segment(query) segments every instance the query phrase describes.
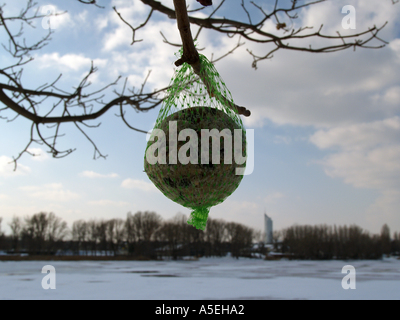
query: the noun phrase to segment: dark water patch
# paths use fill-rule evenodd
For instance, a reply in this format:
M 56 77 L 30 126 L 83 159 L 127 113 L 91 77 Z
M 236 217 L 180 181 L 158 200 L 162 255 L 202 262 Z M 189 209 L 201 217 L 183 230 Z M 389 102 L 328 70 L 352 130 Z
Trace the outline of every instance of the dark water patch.
M 159 271 L 141 270 L 143 271 L 138 270 L 140 271 L 123 271 L 126 273 L 159 273 Z
M 30 273 L 8 273 L 4 275 L 8 276 L 16 276 L 27 275 Z
M 178 277 L 180 276 L 168 274 L 159 274 L 157 275 L 140 275 L 143 277 Z
M 241 279 L 271 279 L 275 277 L 271 276 L 263 276 L 259 275 L 261 276 L 248 276 L 238 277 Z

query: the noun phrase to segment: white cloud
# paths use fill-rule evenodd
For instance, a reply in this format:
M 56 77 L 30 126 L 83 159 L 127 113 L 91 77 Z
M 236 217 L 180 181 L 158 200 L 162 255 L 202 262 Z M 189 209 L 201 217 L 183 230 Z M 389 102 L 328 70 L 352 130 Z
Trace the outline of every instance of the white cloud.
M 397 60 L 396 58 L 396 62 L 400 63 L 400 39 L 398 38 L 393 40 L 392 40 L 389 45 L 389 48 L 395 53 Z
M 103 174 L 97 173 L 93 171 L 85 171 L 81 173 L 80 172 L 80 176 L 84 177 L 93 178 L 115 178 L 119 176 L 118 174 L 114 173 L 107 174 Z
M 126 26 L 125 28 L 122 27 L 115 29 L 112 33 L 108 33 L 105 37 L 104 50 L 106 51 L 110 51 L 115 50 L 118 46 L 123 45 L 128 45 L 128 39 L 132 39 L 132 30 L 130 29 Z
M 61 183 L 53 183 L 51 184 L 46 184 L 42 186 L 24 186 L 19 188 L 23 191 L 26 192 L 29 197 L 41 200 L 59 202 L 63 202 L 77 199 L 81 197 L 80 195 L 69 190 L 64 189 Z
M 116 0 L 112 0 L 112 6 L 117 8 L 117 11 L 124 15 L 133 14 L 131 13 L 141 14 L 141 15 L 149 13 L 149 6 L 144 5 L 142 2 L 136 1 Z M 166 0 L 168 1 L 162 1 L 164 5 L 173 5 L 171 0 Z M 118 16 L 116 16 L 114 11 L 113 10 L 112 15 L 115 19 L 116 20 L 120 20 Z M 169 1 L 170 3 L 167 2 Z
M 385 120 L 339 127 L 328 130 L 319 130 L 310 137 L 310 141 L 321 149 L 335 148 L 336 152 L 327 156 L 320 162 L 324 167 L 326 172 L 329 176 L 342 178 L 345 182 L 351 184 L 356 187 L 380 189 L 383 192 L 393 192 L 400 189 L 400 117 L 394 117 Z
M 35 161 L 44 161 L 48 159 L 49 159 L 49 155 L 46 152 L 39 148 L 28 148 L 27 151 L 35 155 L 30 158 Z
M 155 17 L 154 14 L 145 27 L 136 31 L 135 40 L 144 39 L 131 46 L 132 38 L 132 31 L 120 18 L 113 10 L 108 13 L 107 19 L 108 23 L 107 30 L 101 41 L 103 54 L 109 54 L 110 58 L 107 64 L 106 70 L 100 70 L 110 78 L 115 78 L 120 75 L 128 76 L 128 86 L 138 88 L 142 84 L 150 69 L 152 70 L 151 74 L 146 84 L 146 90 L 160 89 L 167 86 L 173 73 L 173 62 L 176 60 L 174 54 L 178 49 L 169 45 L 164 43 L 160 31 L 162 31 L 169 41 L 176 43 L 181 42 L 178 30 L 176 26 L 176 20 L 172 20 L 165 17 Z M 150 11 L 149 7 L 140 2 L 112 1 L 124 19 L 136 27 L 145 21 Z M 168 4 L 163 2 L 164 5 L 171 5 L 173 9 L 173 3 Z
M 15 172 L 14 170 L 14 166 L 13 159 L 9 157 L 5 156 L 0 156 L 0 177 L 8 177 L 24 175 L 29 174 L 31 171 L 30 167 L 24 165 L 19 162 L 17 164 L 17 168 Z
M 121 45 L 125 45 L 132 48 L 129 46 L 132 40 L 132 31 L 119 17 L 113 10 L 109 12 L 108 21 L 117 26 L 114 30 L 106 34 L 104 38 L 104 45 L 103 50 L 110 51 Z M 137 28 L 135 21 L 140 21 L 141 24 L 146 19 L 149 12 L 149 7 L 138 1 L 117 1 L 113 0 L 113 5 L 121 15 L 125 21 L 127 21 Z M 140 29 L 136 32 L 136 36 L 135 40 L 138 40 L 144 38 L 143 32 L 146 32 L 150 24 L 150 23 L 144 28 Z
M 342 35 L 346 35 L 354 33 L 354 31 L 365 30 L 369 27 L 371 28 L 375 25 L 380 28 L 386 21 L 394 21 L 398 16 L 399 8 L 396 6 L 392 6 L 391 1 L 369 0 L 371 1 L 359 0 L 336 0 L 334 1 L 325 1 L 319 4 L 310 6 L 308 7 L 299 14 L 300 18 L 296 22 L 297 27 L 302 26 L 314 26 L 314 29 L 318 29 L 322 23 L 323 25 L 323 32 L 328 33 L 336 33 L 338 30 Z M 353 5 L 356 11 L 356 30 L 348 29 L 347 30 L 342 27 L 342 20 L 347 14 L 342 13 L 342 8 L 346 5 Z M 326 18 L 330 16 L 330 20 Z
M 385 223 L 389 223 L 389 226 L 391 226 L 393 222 L 396 226 L 400 221 L 400 217 L 398 209 L 400 208 L 400 190 L 385 190 L 380 197 L 378 197 L 374 203 L 367 209 L 367 214 L 366 218 L 370 225 L 375 225 L 381 227 Z M 395 229 L 391 231 L 396 231 Z
M 217 219 L 222 219 L 226 221 L 234 221 L 243 224 L 247 226 L 255 226 L 257 230 L 263 218 L 262 217 L 263 210 L 257 202 L 248 201 L 244 200 L 242 201 L 234 200 L 231 195 L 222 203 L 214 207 L 211 207 L 209 214 L 209 217 Z
M 279 192 L 275 192 L 273 193 L 268 195 L 263 199 L 265 203 L 270 204 L 274 204 L 276 203 L 278 199 L 280 199 L 284 197 L 284 194 L 283 194 Z
M 0 194 L 0 200 L 4 200 L 9 198 L 9 196 L 5 194 Z
M 51 29 L 55 30 L 67 27 L 70 28 L 74 26 L 74 23 L 69 13 L 65 11 L 65 13 L 59 15 L 47 16 L 34 22 L 35 24 L 39 24 L 39 26 L 43 28 L 48 29 L 50 24 Z M 46 15 L 60 13 L 62 13 L 64 10 L 59 9 L 56 5 L 44 5 L 40 7 L 39 14 Z
M 368 1 L 371 5 L 358 1 L 345 2 L 328 1 L 310 6 L 311 10 L 303 10 L 296 22 L 299 26 L 312 25 L 315 29 L 308 32 L 317 32 L 320 23 L 324 23 L 324 33 L 328 35 L 336 35 L 336 30 L 340 30 L 342 17 L 340 3 L 348 4 L 356 3 L 358 24 L 356 32 L 367 30 L 375 24 L 379 26 L 390 20 L 380 34 L 383 39 L 391 42 L 384 48 L 375 50 L 369 49 L 346 50 L 327 54 L 308 53 L 281 49 L 275 53 L 272 59 L 259 62 L 257 71 L 251 68 L 252 58 L 245 49 L 247 48 L 260 56 L 266 55 L 274 46 L 253 44 L 249 42 L 224 59 L 217 63 L 217 68 L 231 92 L 236 103 L 244 106 L 252 112 L 251 116 L 243 119 L 247 127 L 260 127 L 266 124 L 266 119 L 278 124 L 287 124 L 304 126 L 327 127 L 352 123 L 368 122 L 399 114 L 400 110 L 400 102 L 397 89 L 399 85 L 398 76 L 400 72 L 400 41 L 396 25 L 400 11 L 400 6 L 382 1 Z M 299 42 L 299 46 L 307 47 L 311 40 L 307 38 Z M 319 46 L 336 44 L 331 41 L 326 42 L 322 39 L 318 39 Z M 225 50 L 234 46 L 235 40 L 230 45 L 224 44 Z M 376 41 L 369 44 L 380 45 Z M 253 79 L 250 81 L 244 81 L 240 79 Z M 294 44 L 295 40 L 290 40 L 290 44 Z M 377 95 L 379 99 L 372 99 Z
M 95 25 L 97 29 L 97 31 L 101 31 L 108 26 L 108 17 L 106 16 L 101 16 L 95 20 Z
M 242 120 L 246 128 L 259 128 L 263 127 L 265 123 L 265 119 L 267 118 L 266 114 L 263 112 L 261 108 L 258 108 L 253 105 L 250 103 L 244 106 L 251 111 L 251 116 L 249 117 L 243 117 Z M 242 104 L 236 102 L 237 100 L 235 102 L 239 105 L 243 106 L 243 102 Z
M 384 223 L 398 225 L 400 221 L 398 208 L 400 208 L 400 117 L 393 117 L 383 120 L 338 127 L 326 130 L 320 130 L 310 137 L 311 142 L 321 149 L 332 150 L 322 161 L 318 161 L 324 168 L 328 176 L 341 179 L 346 183 L 358 188 L 376 189 L 380 194 L 370 206 L 366 209 L 365 218 L 370 226 L 380 226 Z
M 360 151 L 343 151 L 329 156 L 324 159 L 323 164 L 326 172 L 329 176 L 342 178 L 347 183 L 351 184 L 356 187 L 381 189 L 383 190 L 395 187 L 400 188 L 400 146 L 390 146 L 385 147 L 378 147 L 372 150 L 364 152 Z
M 340 126 L 327 130 L 319 130 L 310 137 L 310 141 L 321 149 L 325 149 L 335 147 L 351 151 L 358 150 L 364 150 L 373 148 L 378 145 L 390 145 L 398 143 L 400 140 L 400 117 L 395 116 L 384 120 L 344 126 Z
M 365 122 L 397 114 L 400 110 L 400 104 L 398 98 L 398 75 L 400 71 L 400 63 L 394 61 L 396 57 L 391 49 L 376 50 L 374 54 L 370 51 L 344 52 L 321 55 L 288 52 L 282 49 L 276 53 L 272 63 L 265 61 L 259 63 L 259 69 L 255 71 L 251 69 L 249 55 L 243 50 L 238 50 L 234 55 L 220 62 L 219 71 L 232 93 L 233 98 L 238 105 L 243 105 L 251 111 L 251 117 L 243 118 L 246 127 L 260 127 L 265 125 L 267 119 L 279 124 L 305 125 L 330 127 L 343 124 Z M 252 79 L 251 85 L 238 80 L 238 74 L 247 79 Z M 265 54 L 267 49 L 258 48 L 256 52 Z M 377 94 L 380 99 L 373 99 Z
M 383 97 L 383 99 L 386 103 L 394 105 L 399 105 L 400 103 L 400 86 L 394 86 L 387 89 Z
M 81 12 L 76 16 L 76 20 L 77 19 L 79 24 L 82 24 L 87 22 L 88 20 L 87 15 L 88 17 L 88 12 L 89 11 L 85 10 Z
M 88 58 L 81 54 L 67 54 L 60 56 L 59 52 L 53 52 L 55 53 L 39 55 L 35 56 L 35 60 L 38 61 L 38 65 L 41 68 L 54 68 L 59 69 L 62 71 L 78 71 L 84 69 L 89 69 L 91 65 L 91 61 L 92 59 Z M 104 67 L 108 61 L 104 59 L 93 59 L 93 65 L 99 67 Z
M 158 190 L 152 183 L 141 180 L 136 180 L 128 178 L 123 181 L 121 185 L 122 187 L 132 189 L 138 189 L 146 191 L 156 191 Z
M 117 206 L 119 207 L 131 205 L 127 202 L 121 201 L 115 201 L 103 199 L 103 200 L 92 201 L 88 201 L 89 206 L 90 205 L 101 206 Z

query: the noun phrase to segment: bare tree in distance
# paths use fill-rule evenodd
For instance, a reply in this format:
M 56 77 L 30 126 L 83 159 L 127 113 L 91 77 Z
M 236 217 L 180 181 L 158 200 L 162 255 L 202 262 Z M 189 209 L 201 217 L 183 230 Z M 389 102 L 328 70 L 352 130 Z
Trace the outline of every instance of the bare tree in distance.
M 108 255 L 109 234 L 108 233 L 108 223 L 106 220 L 102 219 L 98 221 L 97 220 L 95 225 L 96 227 L 97 234 L 99 241 L 99 249 L 104 253 L 107 255 Z
M 386 224 L 384 224 L 381 229 L 380 239 L 382 244 L 382 250 L 384 254 L 390 254 L 391 250 L 391 242 L 390 229 L 388 225 Z
M 91 220 L 87 222 L 88 241 L 90 241 L 90 247 L 92 254 L 92 255 L 97 253 L 98 248 L 98 243 L 99 237 L 100 239 L 99 232 L 97 226 L 97 221 L 95 220 Z
M 128 251 L 131 253 L 135 252 L 136 255 L 140 255 L 150 250 L 150 243 L 154 238 L 158 229 L 159 230 L 161 226 L 162 220 L 160 215 L 154 212 L 147 211 L 143 212 L 139 211 L 134 214 L 133 216 L 131 212 L 128 212 L 127 217 L 125 223 L 125 227 L 126 237 L 128 245 Z
M 66 222 L 61 219 L 63 218 L 58 217 L 52 212 L 50 212 L 47 217 L 48 222 L 47 229 L 46 238 L 48 245 L 48 246 L 47 250 L 50 251 L 54 252 L 56 247 L 56 243 L 63 240 L 69 233 L 68 227 Z
M 114 254 L 116 254 L 116 253 L 125 239 L 126 234 L 125 227 L 125 222 L 123 219 L 117 218 L 119 219 L 113 219 L 114 221 L 114 237 L 111 241 L 115 241 Z
M 56 251 L 57 243 L 62 242 L 69 232 L 66 222 L 52 212 L 49 213 L 45 212 L 40 212 L 30 216 L 25 216 L 23 225 L 19 218 L 14 217 L 10 225 L 13 235 L 13 240 L 16 244 L 14 246 L 14 251 L 16 248 L 20 237 L 23 245 L 28 249 L 28 251 L 34 254 L 40 254 L 45 252 L 50 253 Z
M 226 224 L 227 224 L 224 220 L 218 219 L 210 219 L 207 221 L 207 225 L 205 235 L 206 240 L 211 246 L 210 251 L 215 253 L 218 256 L 223 256 L 222 244 L 226 239 L 227 236 L 226 231 Z
M 163 100 L 160 96 L 169 87 L 147 92 L 145 88 L 150 72 L 136 90 L 126 87 L 127 78 L 118 90 L 112 91 L 117 97 L 108 101 L 103 101 L 104 95 L 117 85 L 122 76 L 99 90 L 89 90 L 90 79 L 97 70 L 93 63 L 87 73 L 73 90 L 61 89 L 61 75 L 31 89 L 23 84 L 23 67 L 32 61 L 32 53 L 39 51 L 48 44 L 54 31 L 50 29 L 39 40 L 30 38 L 22 41 L 23 27 L 33 27 L 33 21 L 46 17 L 39 14 L 34 2 L 29 0 L 18 16 L 5 16 L 4 11 L 5 4 L 0 6 L 0 27 L 4 32 L 9 41 L 3 44 L 3 48 L 13 59 L 13 64 L 6 66 L 0 65 L 0 118 L 8 122 L 13 121 L 20 116 L 30 121 L 30 135 L 28 143 L 17 156 L 13 158 L 15 171 L 18 161 L 24 153 L 36 156 L 27 149 L 34 143 L 44 146 L 54 158 L 66 157 L 76 149 L 71 148 L 63 150 L 59 149 L 57 144 L 62 124 L 72 123 L 94 147 L 94 159 L 107 157 L 98 148 L 96 144 L 88 135 L 87 130 L 98 127 L 100 123 L 93 124 L 92 120 L 98 119 L 112 109 L 116 109 L 123 123 L 131 129 L 143 133 L 147 131 L 133 127 L 126 115 L 126 111 L 146 112 L 160 106 Z M 323 26 L 303 26 L 297 29 L 293 27 L 293 21 L 298 18 L 299 10 L 322 3 L 328 0 L 303 1 L 293 0 L 289 3 L 275 0 L 273 9 L 267 12 L 262 6 L 254 2 L 241 1 L 244 19 L 214 18 L 222 7 L 232 5 L 229 1 L 221 0 L 206 18 L 193 17 L 192 13 L 205 9 L 198 3 L 194 9 L 186 10 L 186 0 L 174 0 L 174 8 L 170 8 L 155 0 L 140 0 L 150 9 L 147 18 L 141 23 L 135 21 L 136 28 L 122 16 L 114 6 L 114 11 L 132 31 L 132 45 L 144 39 L 136 39 L 140 29 L 145 27 L 155 12 L 171 19 L 176 19 L 183 43 L 172 43 L 161 33 L 164 42 L 170 45 L 183 48 L 183 56 L 174 64 L 178 66 L 186 62 L 191 64 L 194 70 L 200 71 L 198 52 L 193 43 L 204 29 L 208 29 L 231 38 L 237 38 L 238 42 L 232 49 L 216 59 L 210 59 L 214 63 L 224 58 L 246 43 L 241 40 L 262 45 L 261 53 L 248 52 L 252 60 L 252 67 L 256 69 L 259 62 L 269 59 L 280 50 L 302 51 L 313 53 L 326 53 L 359 48 L 383 48 L 388 43 L 378 37 L 378 33 L 386 26 L 387 21 L 378 26 L 372 26 L 367 30 L 349 35 L 323 33 Z M 276 26 L 276 33 L 267 32 L 262 29 L 268 21 L 272 21 Z M 94 0 L 77 0 L 82 4 L 93 5 L 94 9 L 105 10 Z M 331 42 L 330 45 L 313 47 L 309 44 L 312 39 Z M 247 116 L 251 113 L 244 107 L 234 105 L 240 114 Z M 250 14 L 249 6 L 255 8 L 261 16 L 258 20 Z M 190 24 L 199 28 L 193 38 L 190 31 Z M 21 23 L 21 29 L 17 32 L 13 32 L 15 25 Z M 209 6 L 213 1 L 201 0 L 200 3 Z M 54 17 L 64 12 L 53 13 Z M 378 44 L 370 44 L 375 39 Z M 392 0 L 393 5 L 399 1 Z
M 143 237 L 144 241 L 151 241 L 153 236 L 156 231 L 160 228 L 162 220 L 161 216 L 154 212 L 145 211 L 142 218 L 142 223 Z
M 231 246 L 231 253 L 232 257 L 239 258 L 243 249 L 248 248 L 252 245 L 253 235 L 254 230 L 242 224 L 234 222 L 229 222 L 225 224 L 225 226 L 227 239 Z
M 87 256 L 87 244 L 86 242 L 88 238 L 88 224 L 86 221 L 82 220 L 78 220 L 73 222 L 71 234 L 72 237 L 72 241 L 76 242 L 77 246 L 77 250 L 78 252 L 82 249 L 84 249 Z
M 42 252 L 44 249 L 47 226 L 48 225 L 47 214 L 44 212 L 40 212 L 35 214 L 31 217 L 27 216 L 25 219 L 24 233 L 26 234 L 28 239 L 31 241 L 31 245 L 29 249 L 31 252 L 38 253 Z
M 13 216 L 11 223 L 9 223 L 10 228 L 12 233 L 12 247 L 14 251 L 14 252 L 18 251 L 19 247 L 20 231 L 21 233 L 22 227 L 22 223 L 20 218 L 16 216 Z
M 246 257 L 260 257 L 254 253 L 265 254 L 269 251 L 259 243 L 261 232 L 241 224 L 217 219 L 210 218 L 211 224 L 203 231 L 193 228 L 186 223 L 187 217 L 183 214 L 179 213 L 168 221 L 163 221 L 148 241 L 134 242 L 135 247 L 129 253 L 139 259 L 157 259 L 167 257 L 178 259 L 189 256 L 195 257 L 210 256 L 225 256 L 230 251 L 233 258 Z M 103 220 L 75 221 L 72 226 L 72 238 L 52 237 L 60 241 L 55 241 L 50 237 L 52 221 L 56 221 L 51 214 L 40 212 L 23 220 L 15 216 L 9 224 L 11 228 L 11 235 L 6 235 L 0 231 L 0 251 L 19 253 L 27 252 L 31 255 L 42 254 L 52 255 L 57 254 L 68 254 L 72 251 L 76 255 L 82 255 L 82 250 L 90 249 L 85 254 L 98 255 L 99 250 L 107 250 L 106 255 L 113 249 L 115 255 L 125 255 L 125 240 L 130 244 L 127 219 L 134 216 L 129 213 L 126 220 L 120 219 Z M 288 228 L 274 232 L 274 242 L 279 239 L 279 247 L 273 250 L 284 253 L 296 259 L 381 259 L 383 254 L 396 256 L 400 255 L 400 232 L 393 232 L 393 237 L 390 236 L 390 230 L 387 224 L 382 225 L 380 234 L 372 234 L 358 226 L 300 225 L 296 224 Z M 144 220 L 145 213 L 136 214 Z M 16 247 L 14 239 L 20 240 Z
M 163 222 L 161 226 L 157 231 L 155 235 L 158 240 L 167 244 L 163 249 L 163 254 L 172 257 L 173 260 L 177 260 L 183 245 L 183 240 L 186 236 L 186 226 L 188 226 L 186 222 L 186 217 L 182 214 L 178 214 L 171 219 Z
M 135 231 L 134 226 L 132 213 L 128 211 L 127 216 L 127 217 L 125 221 L 125 225 L 126 239 L 128 247 L 128 251 L 131 255 L 134 250 L 134 244 L 136 241 Z
M 4 234 L 1 229 L 2 217 L 0 217 L 0 244 L 1 246 Z

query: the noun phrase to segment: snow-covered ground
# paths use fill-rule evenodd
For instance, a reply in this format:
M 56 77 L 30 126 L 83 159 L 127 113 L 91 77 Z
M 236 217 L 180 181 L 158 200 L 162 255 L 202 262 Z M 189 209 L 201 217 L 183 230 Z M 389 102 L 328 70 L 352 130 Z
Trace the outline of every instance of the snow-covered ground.
M 56 261 L 15 261 L 0 262 L 0 299 L 156 299 L 338 299 L 400 299 L 400 260 L 392 258 L 376 261 L 367 260 L 347 261 L 270 261 L 250 259 L 235 259 L 227 258 L 202 258 L 197 261 L 77 261 L 70 262 Z M 342 289 L 342 278 L 347 275 L 340 272 L 345 265 L 353 265 L 356 271 L 356 289 Z M 56 272 L 56 289 L 42 289 L 42 279 L 47 275 L 41 272 L 44 265 L 53 265 Z

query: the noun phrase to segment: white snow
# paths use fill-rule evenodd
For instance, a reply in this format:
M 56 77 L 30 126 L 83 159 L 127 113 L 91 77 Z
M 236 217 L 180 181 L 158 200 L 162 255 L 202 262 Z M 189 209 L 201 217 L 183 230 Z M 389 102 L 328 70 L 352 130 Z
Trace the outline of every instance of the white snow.
M 10 261 L 0 262 L 0 299 L 150 299 L 164 299 L 168 300 L 179 299 L 359 299 L 400 299 L 400 259 L 390 258 L 376 261 L 368 260 L 344 261 L 270 261 L 242 258 L 238 260 L 226 256 L 226 258 L 202 258 L 197 261 L 76 261 L 69 262 L 59 261 Z M 356 271 L 356 289 L 343 289 L 341 284 L 344 276 L 341 272 L 344 265 L 353 265 Z M 40 272 L 45 265 L 53 265 L 56 271 L 56 289 L 43 289 L 41 283 L 46 274 Z

